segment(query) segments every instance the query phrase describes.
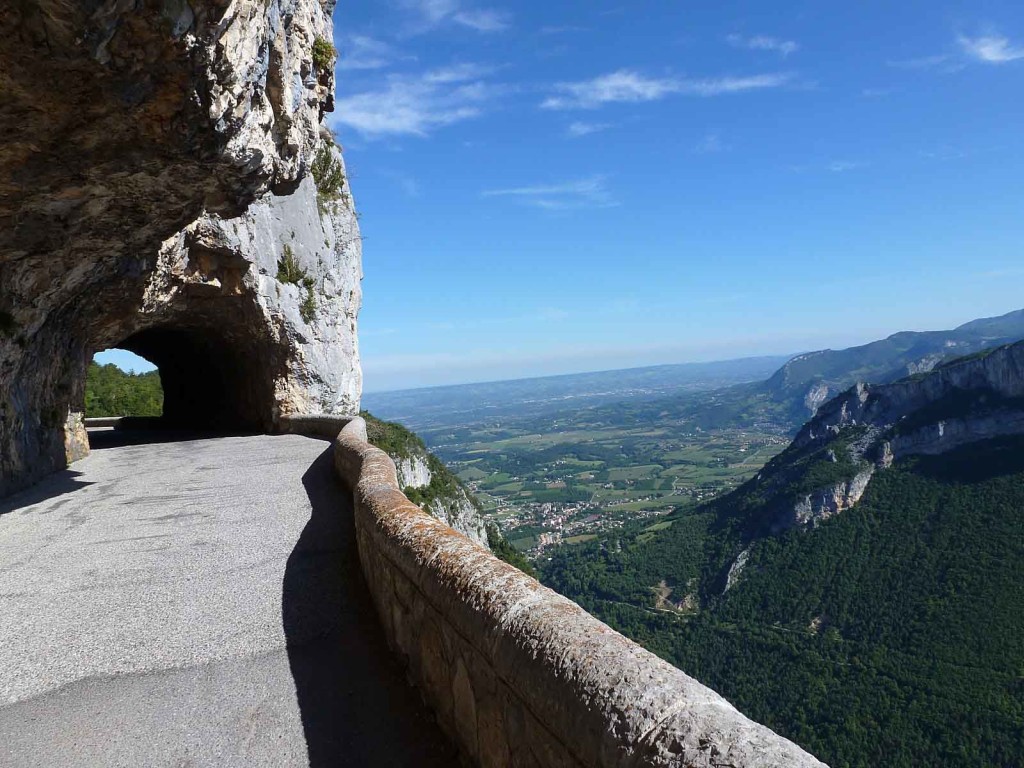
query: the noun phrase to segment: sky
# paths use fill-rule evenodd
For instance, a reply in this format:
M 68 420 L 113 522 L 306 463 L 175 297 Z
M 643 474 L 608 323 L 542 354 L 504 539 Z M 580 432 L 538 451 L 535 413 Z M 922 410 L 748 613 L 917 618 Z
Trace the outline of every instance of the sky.
M 342 0 L 335 12 L 338 100 L 330 121 L 344 150 L 364 238 L 364 304 L 359 329 L 366 391 L 842 347 L 906 330 L 942 328 L 1024 307 L 1024 5 L 1018 2 L 686 2 L 679 0 L 490 3 L 467 0 Z

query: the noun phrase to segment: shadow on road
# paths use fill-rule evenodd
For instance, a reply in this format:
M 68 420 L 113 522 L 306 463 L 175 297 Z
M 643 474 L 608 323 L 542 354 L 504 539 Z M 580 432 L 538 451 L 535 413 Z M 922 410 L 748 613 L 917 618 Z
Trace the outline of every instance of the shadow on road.
M 408 685 L 397 659 L 389 651 L 359 567 L 351 501 L 334 474 L 331 447 L 326 448 L 301 479 L 312 506 L 312 514 L 288 560 L 283 585 L 283 621 L 291 670 L 295 683 L 311 768 L 342 766 L 457 766 L 457 753 L 439 729 L 416 690 Z
M 82 473 L 74 470 L 65 469 L 47 476 L 35 485 L 4 498 L 0 499 L 0 516 L 19 509 L 30 506 L 67 494 L 83 489 L 94 483 L 79 479 Z
M 229 437 L 252 436 L 258 432 L 204 431 L 168 428 L 92 428 L 87 431 L 91 450 L 100 450 L 137 445 L 192 441 L 224 438 Z

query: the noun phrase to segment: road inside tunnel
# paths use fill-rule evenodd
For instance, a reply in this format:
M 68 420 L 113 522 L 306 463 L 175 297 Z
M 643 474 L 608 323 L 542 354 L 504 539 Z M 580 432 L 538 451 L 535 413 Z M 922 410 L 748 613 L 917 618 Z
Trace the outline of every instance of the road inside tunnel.
M 300 436 L 239 436 L 133 444 L 108 432 L 107 448 L 0 504 L 0 582 L 5 616 L 0 628 L 0 764 L 21 766 L 150 765 L 293 766 L 450 766 L 458 759 L 387 647 L 359 569 L 350 502 L 334 476 L 328 443 Z
M 163 422 L 176 427 L 202 426 L 206 428 L 237 430 L 253 430 L 268 429 L 272 423 L 273 385 L 273 362 L 265 358 L 267 350 L 250 339 L 232 337 L 226 326 L 217 329 L 202 324 L 152 327 L 133 334 L 116 345 L 149 361 L 157 367 L 163 392 Z

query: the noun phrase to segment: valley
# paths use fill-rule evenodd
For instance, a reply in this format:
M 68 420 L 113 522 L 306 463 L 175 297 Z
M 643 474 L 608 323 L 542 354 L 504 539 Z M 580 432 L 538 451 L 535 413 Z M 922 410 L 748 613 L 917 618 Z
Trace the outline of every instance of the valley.
M 628 636 L 728 697 L 737 707 L 836 766 L 913 768 L 920 765 L 1011 766 L 1024 754 L 1024 645 L 1019 630 L 1024 620 L 1024 343 L 1006 343 L 1024 335 L 1020 312 L 944 332 L 901 334 L 860 348 L 800 355 L 767 378 L 632 397 L 614 402 L 581 398 L 579 407 L 516 413 L 512 402 L 494 416 L 465 396 L 458 415 L 432 414 L 418 430 L 428 445 L 474 493 L 482 513 L 532 564 L 542 581 Z M 814 399 L 858 380 L 865 371 L 876 379 L 821 402 Z

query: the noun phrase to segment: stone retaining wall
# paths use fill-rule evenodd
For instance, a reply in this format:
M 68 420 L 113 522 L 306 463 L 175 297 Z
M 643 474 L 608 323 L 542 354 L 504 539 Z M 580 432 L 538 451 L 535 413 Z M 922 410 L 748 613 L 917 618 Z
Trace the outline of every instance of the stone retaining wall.
M 341 429 L 335 443 L 335 467 L 353 493 L 359 553 L 364 573 L 392 649 L 402 657 L 412 678 L 446 730 L 474 764 L 490 768 L 509 766 L 551 767 L 706 766 L 801 768 L 824 765 L 794 744 L 744 717 L 720 696 L 600 622 L 571 601 L 550 590 L 420 510 L 399 491 L 393 461 L 366 441 L 365 423 L 359 417 L 335 422 Z M 331 425 L 319 418 L 307 424 L 321 434 Z M 301 431 L 302 419 L 281 425 L 285 431 Z

